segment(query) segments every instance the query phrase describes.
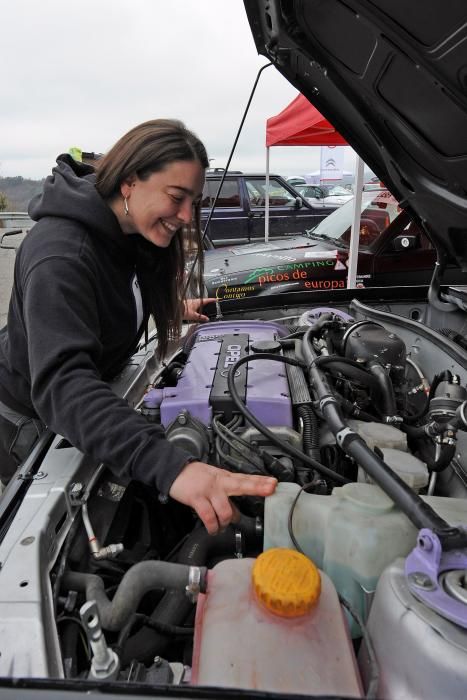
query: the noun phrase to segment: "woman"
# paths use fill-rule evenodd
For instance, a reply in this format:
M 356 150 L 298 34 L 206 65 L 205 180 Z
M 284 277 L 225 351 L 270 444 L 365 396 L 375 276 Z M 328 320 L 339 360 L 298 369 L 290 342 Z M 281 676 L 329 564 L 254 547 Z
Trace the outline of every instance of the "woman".
M 229 495 L 269 495 L 275 488 L 275 479 L 234 474 L 200 462 L 166 440 L 162 428 L 147 421 L 113 393 L 107 381 L 117 375 L 136 348 L 151 314 L 155 320 L 161 357 L 170 339 L 179 337 L 183 313 L 187 320 L 203 320 L 200 301 L 185 301 L 184 246 L 192 235 L 200 251 L 197 269 L 197 295 L 202 296 L 201 270 L 202 258 L 199 210 L 208 158 L 203 144 L 177 120 L 153 120 L 140 125 L 126 133 L 97 164 L 97 169 L 74 161 L 69 155 L 60 156 L 51 176 L 45 182 L 43 192 L 30 203 L 29 214 L 36 222 L 17 253 L 13 288 L 7 325 L 0 333 L 0 478 L 7 483 L 44 426 L 66 437 L 78 449 L 123 475 L 152 486 L 195 509 L 211 534 L 224 527 L 234 518 Z

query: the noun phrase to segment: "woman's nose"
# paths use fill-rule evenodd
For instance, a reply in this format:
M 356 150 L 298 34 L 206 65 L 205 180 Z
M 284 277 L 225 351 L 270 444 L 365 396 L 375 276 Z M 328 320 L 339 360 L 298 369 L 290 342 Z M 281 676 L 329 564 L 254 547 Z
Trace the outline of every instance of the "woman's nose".
M 184 224 L 190 224 L 192 220 L 193 211 L 192 210 L 192 203 L 188 200 L 184 200 L 180 207 L 178 211 L 177 216 Z

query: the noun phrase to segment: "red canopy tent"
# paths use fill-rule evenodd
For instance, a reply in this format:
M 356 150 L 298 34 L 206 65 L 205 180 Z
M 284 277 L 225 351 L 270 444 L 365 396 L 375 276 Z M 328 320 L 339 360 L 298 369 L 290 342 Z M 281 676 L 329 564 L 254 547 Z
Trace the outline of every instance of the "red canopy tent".
M 323 146 L 347 145 L 346 141 L 335 129 L 303 95 L 299 94 L 288 106 L 277 115 L 268 119 L 266 123 L 266 147 L 275 146 L 306 146 L 310 145 Z
M 348 145 L 346 141 L 312 104 L 300 92 L 295 99 L 278 114 L 268 119 L 266 123 L 266 200 L 265 223 L 265 241 L 269 239 L 269 147 L 274 146 L 327 146 Z M 348 286 L 355 286 L 356 272 L 356 263 L 358 255 L 359 221 L 360 204 L 363 179 L 363 163 L 358 157 L 356 173 L 356 195 L 354 203 L 354 218 L 349 255 L 349 265 Z

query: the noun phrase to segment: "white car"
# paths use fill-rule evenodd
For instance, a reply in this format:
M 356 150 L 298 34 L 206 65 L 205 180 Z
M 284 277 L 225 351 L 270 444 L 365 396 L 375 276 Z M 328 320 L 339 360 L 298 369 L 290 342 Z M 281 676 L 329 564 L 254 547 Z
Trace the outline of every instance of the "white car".
M 293 175 L 285 178 L 288 183 L 297 189 L 297 185 L 301 186 L 302 185 L 306 184 L 306 180 L 303 176 Z
M 295 189 L 312 205 L 319 208 L 334 209 L 349 201 L 353 195 L 351 191 L 339 185 L 295 185 Z

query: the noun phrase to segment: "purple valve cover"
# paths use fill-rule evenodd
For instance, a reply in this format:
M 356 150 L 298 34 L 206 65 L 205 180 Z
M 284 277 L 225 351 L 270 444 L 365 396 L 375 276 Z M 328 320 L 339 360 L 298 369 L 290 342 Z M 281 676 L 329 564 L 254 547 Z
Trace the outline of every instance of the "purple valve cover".
M 249 344 L 260 341 L 271 341 L 287 334 L 287 329 L 273 322 L 241 321 L 237 322 L 217 322 L 201 325 L 193 335 L 188 360 L 176 387 L 164 388 L 161 406 L 161 421 L 166 429 L 182 410 L 187 410 L 194 417 L 210 427 L 212 419 L 211 391 L 216 377 L 227 381 L 227 370 L 223 367 L 218 367 L 222 343 L 226 336 L 233 340 L 235 335 L 249 336 Z M 292 427 L 292 411 L 285 365 L 271 360 L 255 360 L 247 368 L 246 406 L 262 422 L 268 426 L 283 426 Z M 227 395 L 227 402 L 233 403 Z

